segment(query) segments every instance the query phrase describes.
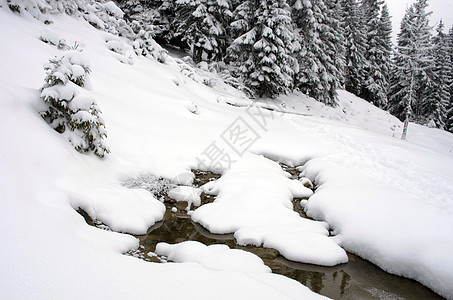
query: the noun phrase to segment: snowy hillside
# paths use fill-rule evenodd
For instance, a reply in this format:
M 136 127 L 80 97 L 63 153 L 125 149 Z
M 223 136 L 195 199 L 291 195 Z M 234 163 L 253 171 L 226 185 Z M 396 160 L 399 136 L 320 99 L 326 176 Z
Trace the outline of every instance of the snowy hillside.
M 282 256 L 294 261 L 330 266 L 348 262 L 346 251 L 359 255 L 391 273 L 415 279 L 446 298 L 453 298 L 453 135 L 444 131 L 410 124 L 407 141 L 399 140 L 403 125 L 396 118 L 347 92 L 340 91 L 339 107 L 331 108 L 303 95 L 291 94 L 272 101 L 251 101 L 242 93 L 220 82 L 212 87 L 203 84 L 205 73 L 195 74 L 181 67 L 183 61 L 169 56 L 164 64 L 135 54 L 131 41 L 95 28 L 86 21 L 60 14 L 48 15 L 48 26 L 26 13 L 14 14 L 2 1 L 0 11 L 0 141 L 0 236 L 3 242 L 0 251 L 0 296 L 9 299 L 139 299 L 148 298 L 233 299 L 280 299 L 323 298 L 295 280 L 273 273 L 258 257 L 246 252 L 221 246 L 207 247 L 195 242 L 171 246 L 161 243 L 158 251 L 175 263 L 151 263 L 122 254 L 139 246 L 134 234 L 143 234 L 164 216 L 165 206 L 145 189 L 129 189 L 124 186 L 125 181 L 147 175 L 166 178 L 176 184 L 190 185 L 194 176 L 191 170 L 202 169 L 220 172 L 223 177 L 202 187 L 204 191 L 216 197 L 216 201 L 191 209 L 191 219 L 215 234 L 232 233 L 239 244 L 264 245 L 278 250 Z M 111 152 L 101 159 L 91 153 L 79 154 L 65 136 L 52 129 L 39 115 L 44 106 L 40 96 L 46 74 L 43 67 L 52 57 L 66 53 L 54 45 L 42 41 L 44 37 L 77 46 L 90 66 L 89 80 L 83 91 L 97 101 L 107 132 L 106 142 Z M 87 225 L 78 208 L 111 228 L 113 233 Z M 311 220 L 302 218 L 292 210 L 292 198 L 309 198 L 301 202 Z M 276 162 L 299 167 L 301 179 L 292 179 Z M 314 193 L 302 183 L 316 185 Z

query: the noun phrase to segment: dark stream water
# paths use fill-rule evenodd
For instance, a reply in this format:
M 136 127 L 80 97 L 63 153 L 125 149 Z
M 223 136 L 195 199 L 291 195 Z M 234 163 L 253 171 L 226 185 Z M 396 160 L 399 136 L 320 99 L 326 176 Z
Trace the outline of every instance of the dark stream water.
M 154 252 L 157 243 L 162 242 L 173 244 L 189 240 L 198 241 L 207 245 L 216 244 L 225 244 L 232 248 L 246 250 L 257 255 L 271 268 L 272 272 L 286 276 L 296 280 L 307 286 L 312 290 L 323 295 L 336 299 L 443 299 L 416 281 L 389 274 L 367 261 L 348 252 L 349 259 L 348 263 L 332 267 L 324 267 L 308 264 L 292 262 L 279 255 L 278 251 L 272 249 L 252 246 L 240 246 L 236 244 L 232 234 L 224 235 L 212 234 L 200 225 L 194 222 L 183 212 L 172 213 L 168 207 L 164 220 L 154 225 L 146 235 L 139 236 L 141 248 L 139 249 L 143 254 L 145 260 L 158 262 L 159 258 L 147 256 L 148 252 Z
M 146 235 L 136 236 L 140 241 L 139 249 L 126 253 L 151 262 L 161 262 L 161 258 L 147 254 L 155 251 L 156 243 L 163 242 L 173 244 L 188 241 L 198 241 L 206 245 L 219 244 L 225 244 L 231 248 L 240 249 L 254 253 L 262 259 L 266 265 L 270 267 L 273 273 L 280 274 L 296 280 L 300 282 L 316 292 L 334 299 L 444 299 L 416 281 L 393 275 L 385 272 L 373 264 L 353 254 L 348 253 L 349 261 L 348 263 L 332 267 L 325 267 L 294 262 L 286 259 L 273 249 L 251 246 L 240 246 L 236 244 L 232 234 L 219 235 L 211 233 L 198 224 L 193 222 L 185 210 L 186 204 L 182 202 L 177 202 L 165 196 L 165 202 L 167 209 L 164 219 L 151 227 Z M 220 176 L 209 172 L 195 171 L 196 177 L 194 186 L 200 186 L 210 180 L 216 179 Z M 301 199 L 294 199 L 294 208 L 302 217 L 306 217 L 299 203 Z M 296 179 L 298 175 L 297 169 L 282 165 L 283 169 L 290 173 Z M 215 198 L 202 193 L 202 205 L 211 201 Z M 177 212 L 170 211 L 172 207 L 177 207 Z

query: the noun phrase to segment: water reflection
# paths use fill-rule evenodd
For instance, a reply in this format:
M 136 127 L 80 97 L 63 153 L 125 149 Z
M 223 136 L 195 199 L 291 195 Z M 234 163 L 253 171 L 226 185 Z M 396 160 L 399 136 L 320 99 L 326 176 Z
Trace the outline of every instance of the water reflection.
M 245 250 L 254 253 L 263 259 L 264 263 L 272 269 L 273 273 L 280 274 L 296 280 L 300 282 L 316 292 L 335 299 L 443 299 L 422 285 L 414 281 L 386 273 L 379 268 L 355 255 L 348 253 L 349 259 L 348 263 L 332 267 L 325 267 L 294 262 L 286 259 L 273 249 L 250 246 L 240 246 L 236 244 L 232 234 L 222 235 L 212 234 L 200 225 L 193 222 L 183 211 L 172 214 L 169 204 L 164 220 L 154 225 L 146 235 L 139 236 L 142 253 L 154 252 L 157 243 L 164 242 L 172 244 L 190 240 L 198 241 L 207 245 L 216 244 L 224 244 L 232 248 Z
M 154 257 L 146 256 L 150 252 L 154 252 L 157 243 L 162 242 L 173 244 L 185 241 L 198 241 L 206 245 L 219 244 L 224 244 L 232 248 L 246 250 L 257 255 L 271 268 L 273 273 L 280 274 L 296 280 L 300 282 L 316 292 L 334 299 L 443 299 L 422 285 L 412 280 L 389 274 L 367 261 L 348 252 L 349 261 L 348 263 L 332 267 L 325 267 L 294 262 L 286 259 L 273 249 L 251 246 L 240 246 L 235 243 L 233 234 L 220 235 L 211 233 L 200 225 L 192 221 L 185 211 L 185 204 L 165 197 L 167 210 L 163 221 L 157 223 L 151 227 L 146 235 L 138 236 L 141 245 L 138 252 L 134 253 L 135 256 L 151 261 L 159 261 Z M 210 172 L 194 170 L 195 178 L 194 185 L 199 187 L 209 181 L 220 177 Z M 298 178 L 299 171 L 295 168 L 281 164 L 282 168 L 290 173 L 293 179 Z M 299 203 L 301 199 L 294 199 L 294 209 L 303 217 L 307 217 Z M 202 204 L 212 202 L 214 198 L 202 193 Z M 177 207 L 177 212 L 171 212 L 172 207 Z

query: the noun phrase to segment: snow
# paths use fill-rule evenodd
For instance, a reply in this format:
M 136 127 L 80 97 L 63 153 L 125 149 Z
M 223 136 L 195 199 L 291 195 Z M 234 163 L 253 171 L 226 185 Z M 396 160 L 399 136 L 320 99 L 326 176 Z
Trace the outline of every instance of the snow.
M 110 40 L 106 42 L 106 45 L 108 49 L 117 53 L 121 53 L 120 54 L 124 51 L 123 46 L 120 41 L 116 40 Z
M 103 4 L 104 9 L 110 14 L 115 16 L 119 18 L 122 18 L 124 14 L 124 12 L 112 1 L 106 2 L 108 3 Z
M 211 182 L 203 186 L 208 193 L 218 195 L 213 203 L 203 205 L 192 214 L 192 220 L 201 224 L 211 232 L 216 233 L 229 233 L 233 232 L 237 243 L 243 245 L 252 244 L 277 249 L 282 255 L 291 260 L 329 266 L 347 262 L 346 252 L 337 245 L 328 235 L 328 224 L 301 218 L 293 209 L 291 201 L 293 197 L 308 197 L 312 195 L 312 191 L 304 186 L 297 180 L 288 179 L 278 164 L 261 156 L 246 154 L 243 158 L 232 166 L 219 180 Z
M 236 249 L 231 249 L 226 245 L 215 244 L 207 246 L 199 242 L 193 241 L 188 241 L 177 244 L 171 245 L 167 243 L 157 243 L 155 254 L 165 256 L 170 260 L 174 262 L 195 262 L 209 269 L 222 271 L 239 271 L 263 273 L 271 273 L 271 269 L 265 265 L 263 261 L 257 256 L 247 251 Z
M 93 98 L 88 95 L 84 94 L 76 94 L 72 99 L 72 100 L 68 102 L 68 106 L 72 111 L 76 111 L 81 110 L 86 112 L 87 113 L 94 104 Z
M 41 32 L 40 37 L 40 39 L 53 45 L 58 45 L 60 38 L 52 31 L 45 29 Z
M 219 271 L 232 274 L 233 277 L 237 273 L 246 275 L 262 282 L 274 281 L 279 283 L 276 287 L 281 291 L 285 291 L 284 294 L 292 290 L 291 283 L 285 280 L 283 276 L 275 274 L 271 274 L 271 269 L 265 265 L 259 257 L 247 251 L 236 249 L 231 249 L 225 245 L 216 244 L 207 246 L 199 242 L 193 241 L 188 241 L 173 245 L 166 243 L 158 243 L 156 247 L 156 254 L 166 256 L 170 261 L 182 263 L 196 263 L 210 270 Z M 327 299 L 313 293 L 307 288 L 300 290 L 298 294 L 287 294 L 290 298 L 297 297 L 301 297 L 304 299 Z M 239 297 L 243 296 L 241 293 Z
M 192 205 L 196 206 L 200 206 L 201 202 L 201 197 L 202 190 L 199 188 L 195 188 L 188 186 L 178 186 L 169 191 L 168 194 L 169 197 L 176 200 L 177 201 L 185 201 L 188 203 L 187 207 L 187 211 L 189 211 Z
M 69 101 L 70 100 L 74 97 L 75 89 L 73 85 L 69 84 L 70 85 L 57 85 L 43 89 L 42 94 L 41 92 L 41 97 L 49 98 L 50 97 L 57 99 L 65 100 Z
M 238 244 L 262 244 L 276 249 L 289 259 L 328 265 L 345 262 L 344 249 L 362 256 L 389 272 L 415 279 L 447 298 L 453 298 L 453 200 L 453 135 L 441 130 L 410 124 L 406 142 L 400 140 L 402 125 L 397 119 L 347 92 L 339 91 L 339 108 L 329 108 L 302 94 L 292 94 L 276 99 L 272 107 L 286 113 L 277 113 L 263 126 L 248 117 L 244 104 L 250 103 L 242 94 L 225 86 L 207 87 L 182 74 L 181 62 L 169 56 L 165 65 L 130 53 L 133 65 L 119 63 L 117 54 L 106 48 L 105 33 L 94 28 L 85 21 L 61 15 L 47 15 L 53 24 L 45 25 L 25 12 L 17 16 L 4 5 L 0 9 L 0 69 L 0 142 L 0 236 L 3 242 L 0 252 L 0 289 L 4 298 L 63 299 L 79 299 L 82 291 L 86 299 L 213 298 L 278 299 L 315 298 L 319 296 L 296 281 L 264 271 L 265 266 L 247 254 L 246 263 L 240 264 L 235 250 L 190 243 L 183 247 L 167 245 L 166 251 L 177 253 L 184 263 L 153 264 L 122 254 L 138 247 L 138 240 L 127 233 L 142 234 L 164 217 L 165 206 L 145 189 L 123 187 L 124 179 L 150 175 L 171 179 L 177 184 L 191 185 L 191 170 L 199 165 L 197 158 L 216 140 L 234 160 L 229 169 L 224 168 L 220 179 L 203 187 L 206 191 L 217 195 L 215 202 L 201 206 L 193 212 L 192 218 L 213 232 L 234 232 Z M 39 90 L 45 77 L 43 66 L 62 51 L 39 38 L 46 29 L 51 40 L 64 38 L 70 46 L 76 42 L 84 53 L 74 63 L 84 66 L 90 61 L 90 94 L 101 109 L 108 134 L 106 141 L 112 153 L 101 160 L 91 154 L 82 154 L 43 121 L 38 112 L 42 110 Z M 260 135 L 240 156 L 222 141 L 222 136 L 239 117 Z M 92 218 L 100 220 L 116 232 L 109 232 L 88 226 L 75 209 L 82 207 Z M 303 180 L 292 180 L 272 159 L 302 168 Z M 292 209 L 291 198 L 310 197 L 302 202 L 307 214 L 318 221 L 300 218 Z M 226 255 L 235 269 L 226 270 L 222 260 L 203 261 L 196 251 L 203 251 L 207 256 Z M 314 194 L 302 186 L 307 178 L 317 186 Z M 130 41 L 117 37 L 130 50 Z M 272 106 L 260 100 L 257 105 Z M 247 267 L 261 269 L 252 273 Z

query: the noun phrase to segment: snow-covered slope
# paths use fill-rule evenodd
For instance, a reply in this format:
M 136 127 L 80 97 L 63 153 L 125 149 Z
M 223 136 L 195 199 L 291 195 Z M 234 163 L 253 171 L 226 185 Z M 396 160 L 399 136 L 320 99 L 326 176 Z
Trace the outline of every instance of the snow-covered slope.
M 269 158 L 296 165 L 319 187 L 305 204 L 309 215 L 321 221 L 320 229 L 330 227 L 336 235 L 331 242 L 372 261 L 387 271 L 416 279 L 446 297 L 453 298 L 453 231 L 453 136 L 449 133 L 410 124 L 407 143 L 398 139 L 401 124 L 396 119 L 346 92 L 340 92 L 340 108 L 328 108 L 302 95 L 284 96 L 269 106 L 287 113 L 265 110 L 256 106 L 244 107 L 249 101 L 238 92 L 224 86 L 213 89 L 194 81 L 181 73 L 176 61 L 172 59 L 163 64 L 135 55 L 127 41 L 93 28 L 87 22 L 60 15 L 48 16 L 54 23 L 46 25 L 26 14 L 16 15 L 3 5 L 0 9 L 0 141 L 0 232 L 3 243 L 0 249 L 0 290 L 4 298 L 179 298 L 267 298 L 271 299 L 319 297 L 298 282 L 264 271 L 213 270 L 200 263 L 152 264 L 121 254 L 137 246 L 137 240 L 130 235 L 103 231 L 88 226 L 75 209 L 80 207 L 118 232 L 143 233 L 164 215 L 164 206 L 145 190 L 124 188 L 121 183 L 125 179 L 150 174 L 179 181 L 194 168 L 220 169 L 226 176 L 216 184 L 224 199 L 242 191 L 228 187 L 229 182 L 244 182 L 239 187 L 252 194 L 249 189 L 260 185 L 252 178 L 255 166 L 242 159 L 263 160 L 261 166 L 270 166 Z M 38 39 L 45 31 L 65 40 L 68 45 L 78 43 L 91 64 L 90 91 L 101 109 L 108 133 L 107 143 L 112 153 L 102 160 L 91 154 L 81 154 L 43 121 L 38 112 L 41 108 L 39 96 L 44 77 L 43 65 L 61 50 Z M 268 182 L 270 193 L 253 201 L 276 199 L 284 205 L 292 195 L 280 172 L 270 172 Z M 239 228 L 242 222 L 215 211 L 217 217 L 213 222 L 228 224 L 232 232 Z M 261 229 L 248 230 L 247 239 L 258 240 L 266 233 Z M 297 253 L 298 243 L 286 243 L 295 232 L 287 232 L 285 250 Z M 279 209 L 265 216 L 277 221 L 288 209 Z M 122 48 L 123 55 L 108 50 L 114 38 Z M 203 226 L 210 229 L 209 212 Z M 216 153 L 218 161 L 208 160 Z M 246 209 L 238 204 L 237 209 Z

